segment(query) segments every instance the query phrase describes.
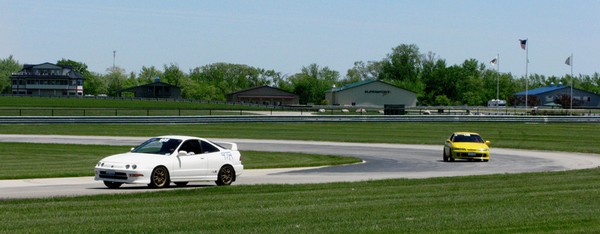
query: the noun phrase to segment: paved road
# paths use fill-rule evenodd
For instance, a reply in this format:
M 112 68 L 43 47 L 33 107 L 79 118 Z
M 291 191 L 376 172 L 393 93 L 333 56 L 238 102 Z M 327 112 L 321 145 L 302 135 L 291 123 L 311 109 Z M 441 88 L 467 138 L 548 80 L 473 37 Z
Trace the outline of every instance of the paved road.
M 442 161 L 441 146 L 394 144 L 375 144 L 274 140 L 224 139 L 210 139 L 216 141 L 226 141 L 237 142 L 240 150 L 283 152 L 294 152 L 352 156 L 363 159 L 364 163 L 342 166 L 311 168 L 246 170 L 233 185 L 252 184 L 279 184 L 340 182 L 395 178 L 421 178 L 454 176 L 565 170 L 591 168 L 600 166 L 600 155 L 558 152 L 533 151 L 491 148 L 492 157 L 490 162 L 458 162 L 450 163 Z M 121 189 L 115 190 L 106 189 L 101 182 L 94 181 L 92 176 L 78 178 L 29 179 L 23 180 L 0 180 L 0 198 L 29 198 L 123 193 L 152 191 L 141 185 L 124 185 Z M 129 145 L 134 146 L 146 140 L 146 137 L 67 136 L 49 135 L 0 135 L 0 142 L 25 142 L 115 145 Z M 215 183 L 192 183 L 190 188 L 213 186 Z M 90 165 L 91 171 L 94 165 Z

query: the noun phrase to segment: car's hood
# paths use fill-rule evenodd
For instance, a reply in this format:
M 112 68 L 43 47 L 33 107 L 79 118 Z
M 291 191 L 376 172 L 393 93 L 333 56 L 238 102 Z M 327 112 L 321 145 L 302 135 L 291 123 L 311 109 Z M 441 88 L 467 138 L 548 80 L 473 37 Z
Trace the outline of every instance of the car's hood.
M 164 155 L 158 154 L 154 154 L 138 153 L 128 152 L 126 153 L 118 154 L 106 157 L 107 158 L 102 159 L 102 161 L 109 162 L 133 163 L 139 163 L 156 160 L 157 158 L 169 157 Z
M 454 144 L 453 142 L 453 147 L 457 148 L 474 149 L 489 149 L 488 145 L 487 145 L 484 143 L 466 142 L 455 142 Z

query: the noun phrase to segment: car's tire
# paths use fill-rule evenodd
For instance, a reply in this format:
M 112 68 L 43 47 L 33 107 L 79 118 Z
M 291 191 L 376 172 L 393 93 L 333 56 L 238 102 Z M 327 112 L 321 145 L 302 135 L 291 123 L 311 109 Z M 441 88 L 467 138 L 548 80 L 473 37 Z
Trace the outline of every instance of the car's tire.
M 446 154 L 445 148 L 443 151 L 443 160 L 444 162 L 448 162 L 449 159 L 448 158 Z
M 179 187 L 184 187 L 189 183 L 187 182 L 175 182 L 175 184 Z
M 170 183 L 170 179 L 168 169 L 162 166 L 159 166 L 154 169 L 151 174 L 150 179 L 150 184 L 148 184 L 149 187 L 154 188 L 161 188 L 168 187 Z
M 104 186 L 108 187 L 110 189 L 116 189 L 120 187 L 123 183 L 119 182 L 105 181 L 102 182 L 106 185 Z
M 233 167 L 229 165 L 225 165 L 219 170 L 217 180 L 215 181 L 217 185 L 221 186 L 222 185 L 230 185 L 234 180 L 235 182 L 235 171 Z

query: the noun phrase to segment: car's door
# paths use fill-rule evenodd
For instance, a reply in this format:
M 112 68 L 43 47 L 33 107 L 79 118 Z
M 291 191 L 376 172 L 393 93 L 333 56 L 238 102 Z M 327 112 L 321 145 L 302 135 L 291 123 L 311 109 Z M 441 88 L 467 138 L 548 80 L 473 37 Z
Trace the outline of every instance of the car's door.
M 175 167 L 175 171 L 171 173 L 172 180 L 196 180 L 201 179 L 208 174 L 207 167 L 208 161 L 206 155 L 202 154 L 202 149 L 200 141 L 195 139 L 191 139 L 193 140 L 188 140 L 183 143 L 176 154 L 177 160 Z

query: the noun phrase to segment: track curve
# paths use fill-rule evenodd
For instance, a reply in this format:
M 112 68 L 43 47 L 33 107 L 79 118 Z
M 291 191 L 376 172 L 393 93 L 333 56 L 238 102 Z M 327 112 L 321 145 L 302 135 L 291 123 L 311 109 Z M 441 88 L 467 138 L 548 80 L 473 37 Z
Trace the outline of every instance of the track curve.
M 422 145 L 350 143 L 303 141 L 235 139 L 211 139 L 217 141 L 237 142 L 240 150 L 310 153 L 357 157 L 363 159 L 364 163 L 358 164 L 328 167 L 308 168 L 245 170 L 241 177 L 233 184 L 285 184 L 308 183 L 345 182 L 368 180 L 398 178 L 420 178 L 511 173 L 567 170 L 600 167 L 600 155 L 575 153 L 492 148 L 490 162 L 442 162 L 442 146 Z M 121 193 L 151 191 L 144 186 L 136 185 L 126 185 L 121 189 L 116 190 L 106 189 L 101 182 L 94 181 L 92 176 L 78 178 L 62 178 L 15 180 L 0 180 L 0 198 L 30 198 Z M 112 145 L 136 145 L 144 141 L 147 137 L 68 136 L 59 135 L 0 135 L 0 142 L 58 143 Z M 190 188 L 213 185 L 210 182 L 203 184 L 192 184 Z

